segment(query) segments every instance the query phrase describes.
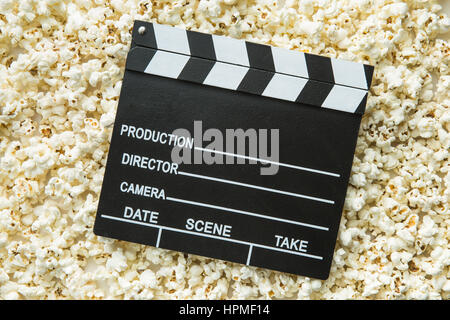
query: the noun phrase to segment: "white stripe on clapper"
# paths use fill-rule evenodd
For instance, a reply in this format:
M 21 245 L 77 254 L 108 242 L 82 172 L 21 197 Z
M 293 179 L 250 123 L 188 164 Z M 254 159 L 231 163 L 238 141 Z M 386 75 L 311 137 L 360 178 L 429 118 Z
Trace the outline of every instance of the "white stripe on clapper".
M 146 68 L 144 73 L 162 76 L 171 78 L 176 79 L 182 71 L 189 59 L 189 56 L 162 51 L 158 50 L 152 58 Z
M 179 53 L 187 55 L 191 54 L 187 36 L 186 30 L 179 28 L 153 23 L 155 37 L 157 44 L 158 50 L 165 50 Z
M 304 53 L 277 47 L 272 47 L 271 45 L 271 50 L 273 58 L 275 68 L 276 72 L 305 78 L 309 78 L 305 57 Z
M 203 84 L 218 87 L 234 90 L 236 90 L 242 81 L 246 74 L 249 68 L 220 62 L 216 62 L 212 68 L 203 82 Z
M 249 67 L 249 60 L 246 47 L 245 41 L 223 36 L 212 35 L 213 43 L 217 61 L 240 65 Z
M 286 100 L 291 101 L 295 101 L 306 84 L 308 80 L 301 78 L 275 73 L 262 94 L 264 96 Z
M 331 62 L 332 66 L 335 83 L 367 90 L 367 83 L 363 64 L 344 60 L 339 59 L 331 58 Z
M 367 92 L 361 89 L 357 89 L 343 86 L 334 85 L 332 89 L 325 100 L 322 104 L 322 107 L 332 109 L 354 113 L 363 99 Z

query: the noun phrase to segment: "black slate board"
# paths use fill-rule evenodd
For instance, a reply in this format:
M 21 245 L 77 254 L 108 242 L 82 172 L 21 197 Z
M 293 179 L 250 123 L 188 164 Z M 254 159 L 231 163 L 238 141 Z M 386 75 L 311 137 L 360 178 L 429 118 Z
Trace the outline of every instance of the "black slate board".
M 98 235 L 250 265 L 323 279 L 328 277 L 354 153 L 361 118 L 360 107 L 354 113 L 331 109 L 295 101 L 276 99 L 253 92 L 204 85 L 191 79 L 177 79 L 145 73 L 148 62 L 141 62 L 149 50 L 161 51 L 156 48 L 141 48 L 134 43 L 128 59 L 100 198 L 94 232 Z M 261 162 L 240 164 L 179 164 L 171 173 L 123 164 L 124 154 L 162 160 L 171 163 L 172 145 L 135 138 L 127 131 L 131 126 L 162 133 L 172 133 L 175 129 L 183 128 L 194 134 L 194 122 L 198 125 L 201 120 L 202 132 L 214 128 L 224 132 L 230 128 L 279 130 L 279 162 L 288 166 L 280 166 L 276 175 L 261 175 L 261 168 L 268 165 Z M 148 187 L 147 197 L 138 191 L 129 189 L 131 184 Z M 207 143 L 196 141 L 195 148 L 205 148 Z M 143 25 L 148 27 L 153 24 L 136 22 L 134 30 Z M 256 69 L 264 74 L 277 70 Z M 135 48 L 143 49 L 137 53 L 131 54 Z M 155 40 L 147 42 L 155 46 Z M 329 82 L 317 82 L 329 86 Z

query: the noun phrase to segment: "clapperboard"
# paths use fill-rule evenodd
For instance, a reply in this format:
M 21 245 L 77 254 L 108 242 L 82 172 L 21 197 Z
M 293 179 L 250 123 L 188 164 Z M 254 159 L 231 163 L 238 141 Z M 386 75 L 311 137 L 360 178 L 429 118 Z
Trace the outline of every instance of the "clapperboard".
M 133 30 L 131 47 L 128 56 L 94 229 L 97 235 L 224 260 L 322 279 L 328 277 L 348 183 L 361 117 L 364 112 L 373 72 L 372 66 L 284 49 L 221 36 L 207 34 L 136 20 Z M 223 134 L 224 141 L 230 128 L 244 133 L 244 142 L 249 142 L 242 153 L 237 152 L 237 140 L 234 149 L 212 148 L 213 139 L 205 139 L 206 133 Z M 250 146 L 252 132 L 257 134 L 257 148 Z M 261 174 L 269 168 L 278 168 L 276 174 Z M 268 146 L 265 154 L 260 153 L 264 145 Z M 278 152 L 278 157 L 268 157 Z M 177 162 L 172 158 L 178 153 Z

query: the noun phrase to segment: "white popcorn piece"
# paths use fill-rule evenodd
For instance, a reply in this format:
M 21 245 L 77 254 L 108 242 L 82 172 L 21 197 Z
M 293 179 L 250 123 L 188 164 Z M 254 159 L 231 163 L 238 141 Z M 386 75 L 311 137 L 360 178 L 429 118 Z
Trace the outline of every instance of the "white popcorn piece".
M 111 257 L 108 260 L 106 264 L 106 268 L 111 271 L 120 272 L 124 270 L 127 266 L 127 260 L 126 258 L 121 251 L 116 251 L 114 252 L 113 252 Z

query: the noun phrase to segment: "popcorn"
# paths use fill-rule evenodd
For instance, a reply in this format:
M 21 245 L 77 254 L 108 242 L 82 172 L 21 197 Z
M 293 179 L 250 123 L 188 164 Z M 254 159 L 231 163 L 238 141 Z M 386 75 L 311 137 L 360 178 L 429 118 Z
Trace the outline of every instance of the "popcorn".
M 16 179 L 14 187 L 13 186 L 12 191 L 16 197 L 16 198 L 21 200 L 25 198 L 29 198 L 34 196 L 37 192 L 38 188 L 38 184 L 37 181 L 29 180 L 27 180 L 23 178 L 20 178 Z
M 119 251 L 113 252 L 113 253 L 111 257 L 106 263 L 106 268 L 111 271 L 114 271 L 119 272 L 124 270 L 127 266 L 127 260 L 123 253 Z
M 439 39 L 450 27 L 450 21 L 436 1 L 409 0 L 269 1 L 205 0 L 155 1 L 99 1 L 85 0 L 68 2 L 59 0 L 29 1 L 0 0 L 0 60 L 0 145 L 0 299 L 111 299 L 238 299 L 261 298 L 336 299 L 448 299 L 450 290 L 448 271 L 450 260 L 448 223 L 450 190 L 449 150 L 450 146 L 450 61 L 448 40 Z M 360 132 L 329 280 L 323 281 L 94 236 L 92 231 L 121 84 L 134 19 L 154 21 L 208 33 L 213 33 L 286 48 L 376 65 L 375 74 Z
M 424 138 L 429 138 L 433 136 L 434 135 L 436 126 L 434 122 L 436 121 L 432 118 L 423 118 L 421 119 L 420 119 L 417 125 L 419 132 L 420 132 L 419 135 Z

